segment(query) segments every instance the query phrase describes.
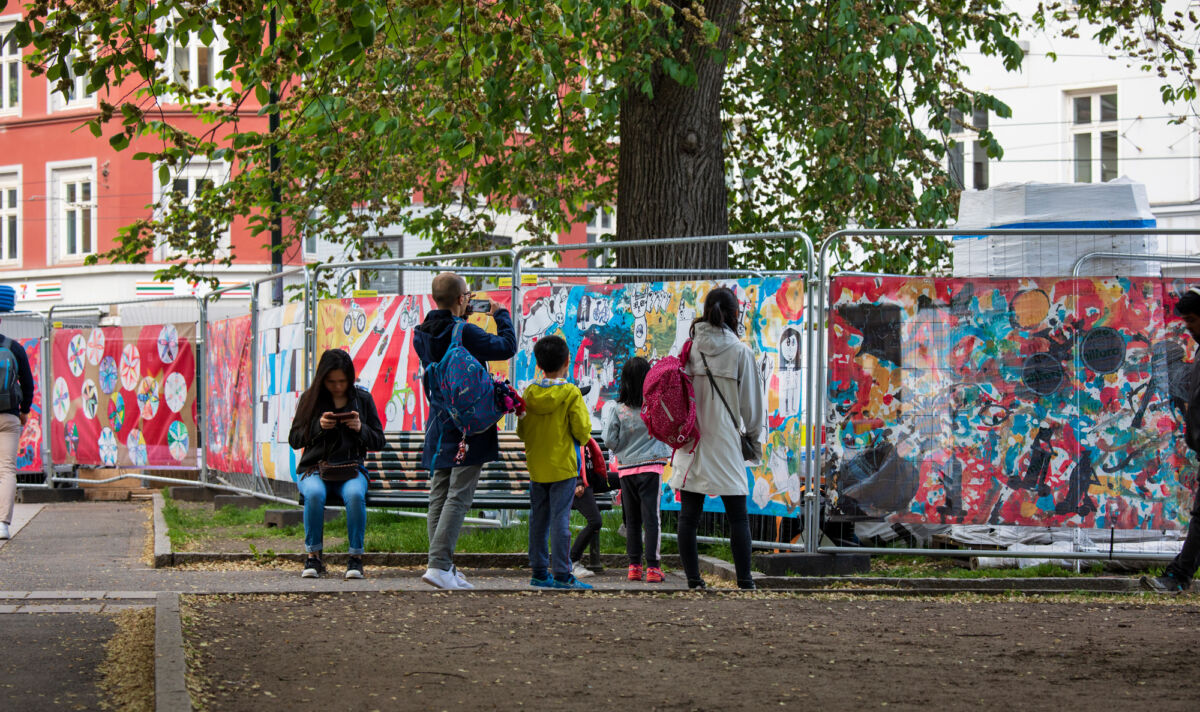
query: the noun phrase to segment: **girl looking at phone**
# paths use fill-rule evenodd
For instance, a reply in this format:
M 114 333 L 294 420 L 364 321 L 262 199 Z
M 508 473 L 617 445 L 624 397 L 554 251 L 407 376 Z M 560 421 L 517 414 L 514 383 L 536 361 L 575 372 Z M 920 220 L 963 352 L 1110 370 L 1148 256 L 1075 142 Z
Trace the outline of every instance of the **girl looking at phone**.
M 308 555 L 301 577 L 316 578 L 325 572 L 322 560 L 324 512 L 328 488 L 337 488 L 345 505 L 350 554 L 345 579 L 363 578 L 362 557 L 364 549 L 366 516 L 365 497 L 368 484 L 365 465 L 365 453 L 382 449 L 384 442 L 382 425 L 370 393 L 354 385 L 355 367 L 348 353 L 340 349 L 332 349 L 322 353 L 312 384 L 300 397 L 289 435 L 289 444 L 294 449 L 303 451 L 297 466 L 298 487 L 305 500 L 304 507 L 305 544 Z

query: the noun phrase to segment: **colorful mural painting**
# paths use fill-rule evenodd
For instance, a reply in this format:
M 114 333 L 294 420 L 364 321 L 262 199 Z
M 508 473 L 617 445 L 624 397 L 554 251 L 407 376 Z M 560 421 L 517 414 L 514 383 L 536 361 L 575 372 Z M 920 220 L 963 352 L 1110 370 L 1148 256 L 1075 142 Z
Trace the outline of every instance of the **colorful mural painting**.
M 42 471 L 43 463 L 41 451 L 43 426 L 42 372 L 41 338 L 19 339 L 26 352 L 34 380 L 35 389 L 33 403 L 27 420 L 19 439 L 16 466 L 18 471 Z
M 195 397 L 196 358 L 194 347 L 195 324 L 167 324 L 150 326 L 55 330 L 52 351 L 53 383 L 51 394 L 53 419 L 50 433 L 53 458 L 56 463 L 98 466 L 170 467 L 195 467 L 197 439 Z
M 219 471 L 246 473 L 251 471 L 254 411 L 250 385 L 252 363 L 251 354 L 251 316 L 247 315 L 213 322 L 207 324 L 206 347 L 207 358 L 205 388 L 207 396 L 206 405 L 206 455 L 208 467 Z
M 357 382 L 371 392 L 386 432 L 424 431 L 428 407 L 421 385 L 421 368 L 418 356 L 412 347 L 412 330 L 422 322 L 426 313 L 435 308 L 430 296 L 407 295 L 320 301 L 317 308 L 316 354 L 331 348 L 342 348 L 350 354 L 355 364 Z M 490 299 L 508 308 L 511 304 L 511 291 L 478 293 L 480 299 Z M 494 334 L 496 330 L 495 321 L 485 313 L 472 313 L 469 320 Z M 489 363 L 490 372 L 502 378 L 507 376 L 508 362 Z
M 304 304 L 288 304 L 261 312 L 258 316 L 258 349 L 256 383 L 257 402 L 255 406 L 255 443 L 259 450 L 259 475 L 273 479 L 293 481 L 297 456 L 287 443 L 291 420 L 305 380 L 304 331 Z
M 572 377 L 579 386 L 589 389 L 585 396 L 597 429 L 603 404 L 617 397 L 621 367 L 634 355 L 652 360 L 679 352 L 708 291 L 719 285 L 733 289 L 743 306 L 742 340 L 755 352 L 768 414 L 766 431 L 760 434 L 765 456 L 761 465 L 747 468 L 752 513 L 796 517 L 801 503 L 804 449 L 803 406 L 805 364 L 804 311 L 805 286 L 801 276 L 728 281 L 660 282 L 641 284 L 537 287 L 524 292 L 522 301 L 523 327 L 515 367 L 518 390 L 537 377 L 532 345 L 543 335 L 558 334 L 566 340 L 573 356 Z M 664 485 L 663 509 L 678 509 L 675 494 Z M 720 499 L 710 498 L 705 508 L 720 512 Z
M 967 523 L 1133 529 L 1174 529 L 1185 525 L 1196 466 L 1181 437 L 1188 355 L 1193 348 L 1172 308 L 1183 285 L 1151 278 L 1013 279 L 957 279 L 845 276 L 832 281 L 825 478 L 835 514 L 851 517 L 884 517 L 898 522 Z

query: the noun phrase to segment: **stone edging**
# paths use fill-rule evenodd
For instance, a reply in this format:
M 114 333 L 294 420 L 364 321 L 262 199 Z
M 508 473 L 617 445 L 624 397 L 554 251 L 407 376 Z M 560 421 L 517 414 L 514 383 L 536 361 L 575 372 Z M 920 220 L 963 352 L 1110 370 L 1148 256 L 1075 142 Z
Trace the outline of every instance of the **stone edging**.
M 187 687 L 186 674 L 186 658 L 183 641 L 179 594 L 174 592 L 159 592 L 156 597 L 155 618 L 155 712 L 191 712 L 192 704 Z
M 153 522 L 154 556 L 153 564 L 155 568 L 168 567 L 174 564 L 172 548 L 168 535 L 168 530 L 163 512 L 164 506 L 164 501 L 161 493 L 157 492 L 152 495 L 153 505 Z

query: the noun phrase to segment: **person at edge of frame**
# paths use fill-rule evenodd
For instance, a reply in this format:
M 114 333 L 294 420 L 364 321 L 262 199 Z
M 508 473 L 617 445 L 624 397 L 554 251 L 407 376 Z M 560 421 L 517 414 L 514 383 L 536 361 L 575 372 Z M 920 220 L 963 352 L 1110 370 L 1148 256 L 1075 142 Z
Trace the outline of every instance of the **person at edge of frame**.
M 1189 527 L 1182 549 L 1166 568 L 1162 576 L 1155 577 L 1143 576 L 1140 581 L 1143 588 L 1152 592 L 1172 594 L 1186 591 L 1191 588 L 1192 580 L 1200 564 L 1200 490 L 1193 495 Z M 1184 417 L 1184 437 L 1189 448 L 1200 455 L 1200 356 L 1194 361 L 1187 386 L 1188 399 Z M 1181 317 L 1188 332 L 1195 341 L 1200 342 L 1200 288 L 1192 287 L 1182 297 L 1175 308 L 1176 313 Z

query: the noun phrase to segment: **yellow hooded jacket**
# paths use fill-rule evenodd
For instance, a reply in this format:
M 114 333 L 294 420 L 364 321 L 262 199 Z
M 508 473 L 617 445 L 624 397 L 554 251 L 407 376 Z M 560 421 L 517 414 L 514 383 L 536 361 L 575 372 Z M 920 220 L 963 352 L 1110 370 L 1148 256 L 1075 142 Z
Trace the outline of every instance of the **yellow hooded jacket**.
M 552 483 L 576 477 L 579 471 L 579 446 L 586 443 L 591 436 L 591 418 L 579 388 L 563 379 L 543 379 L 528 386 L 523 393 L 527 413 L 518 421 L 517 432 L 526 445 L 527 466 L 533 482 Z

